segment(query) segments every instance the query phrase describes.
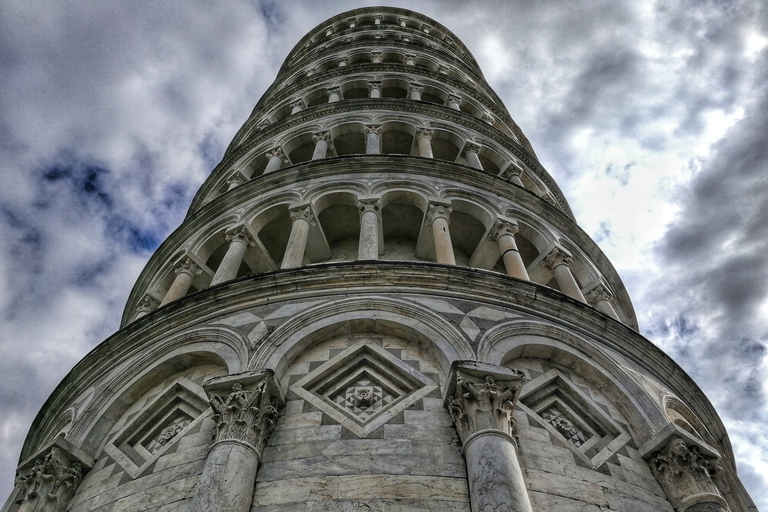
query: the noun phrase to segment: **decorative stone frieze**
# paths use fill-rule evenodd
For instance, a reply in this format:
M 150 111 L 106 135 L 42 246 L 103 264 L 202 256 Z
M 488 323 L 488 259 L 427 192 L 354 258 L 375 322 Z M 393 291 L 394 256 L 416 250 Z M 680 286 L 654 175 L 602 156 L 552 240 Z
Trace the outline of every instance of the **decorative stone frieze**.
M 202 385 L 209 397 L 215 423 L 214 442 L 208 454 L 192 509 L 199 512 L 246 512 L 250 509 L 253 490 L 263 448 L 276 425 L 278 410 L 285 402 L 271 370 L 263 370 L 210 379 Z
M 445 402 L 463 445 L 462 449 L 466 460 L 472 512 L 499 511 L 532 512 L 522 472 L 517 457 L 517 444 L 513 436 L 515 425 L 512 414 L 523 387 L 525 375 L 521 372 L 503 367 L 472 361 L 455 361 L 452 366 L 448 381 Z

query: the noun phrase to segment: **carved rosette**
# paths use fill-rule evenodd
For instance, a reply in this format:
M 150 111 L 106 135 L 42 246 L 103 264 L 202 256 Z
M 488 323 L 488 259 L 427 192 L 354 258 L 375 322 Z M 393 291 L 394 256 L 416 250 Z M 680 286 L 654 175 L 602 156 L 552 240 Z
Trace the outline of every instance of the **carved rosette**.
M 689 445 L 680 437 L 675 436 L 667 443 L 665 447 L 651 456 L 649 462 L 651 470 L 665 492 L 671 504 L 679 512 L 698 510 L 709 510 L 720 512 L 726 510 L 724 501 L 712 477 L 722 469 L 717 459 L 703 455 L 695 444 Z
M 266 379 L 262 379 L 245 389 L 243 383 L 236 381 L 232 384 L 228 393 L 220 391 L 209 391 L 210 404 L 214 412 L 213 419 L 216 425 L 214 442 L 237 441 L 251 446 L 260 454 L 266 442 L 276 425 L 279 403 L 267 389 L 268 383 Z
M 63 450 L 55 446 L 44 457 L 36 459 L 32 468 L 27 474 L 17 476 L 16 483 L 21 489 L 20 496 L 15 502 L 20 505 L 19 510 L 25 512 L 62 512 L 66 510 L 70 499 L 74 494 L 82 478 L 84 469 L 80 461 L 71 460 Z
M 511 416 L 522 389 L 524 376 L 522 372 L 501 367 L 468 361 L 455 364 L 452 373 L 450 385 L 453 391 L 447 401 L 447 406 L 462 442 L 466 443 L 472 435 L 485 431 L 500 431 L 511 438 L 514 431 L 515 423 Z

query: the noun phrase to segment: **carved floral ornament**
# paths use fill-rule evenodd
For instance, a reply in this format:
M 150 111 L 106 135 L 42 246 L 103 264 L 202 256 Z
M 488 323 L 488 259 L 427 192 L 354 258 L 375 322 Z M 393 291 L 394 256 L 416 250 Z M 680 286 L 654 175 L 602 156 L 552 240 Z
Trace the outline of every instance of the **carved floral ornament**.
M 250 372 L 239 375 L 212 379 L 204 384 L 214 414 L 213 419 L 216 425 L 214 443 L 233 441 L 248 445 L 259 455 L 275 427 L 279 408 L 283 402 L 277 393 L 271 372 Z
M 485 431 L 500 431 L 511 439 L 516 424 L 511 416 L 523 386 L 524 373 L 518 371 L 470 361 L 459 361 L 454 364 L 451 377 L 447 406 L 462 442 L 466 445 L 473 435 Z
M 689 445 L 683 438 L 674 435 L 663 449 L 652 454 L 649 461 L 651 470 L 667 495 L 670 502 L 678 512 L 683 512 L 687 510 L 697 510 L 696 505 L 712 504 L 709 508 L 715 511 L 728 510 L 722 507 L 725 503 L 712 479 L 722 468 L 716 458 L 703 455 L 700 448 L 694 444 Z
M 61 448 L 53 446 L 47 454 L 36 459 L 30 471 L 24 475 L 17 475 L 16 484 L 20 489 L 20 493 L 15 502 L 20 505 L 18 512 L 62 512 L 66 510 L 70 499 L 74 494 L 82 478 L 84 469 L 80 461 L 71 459 Z

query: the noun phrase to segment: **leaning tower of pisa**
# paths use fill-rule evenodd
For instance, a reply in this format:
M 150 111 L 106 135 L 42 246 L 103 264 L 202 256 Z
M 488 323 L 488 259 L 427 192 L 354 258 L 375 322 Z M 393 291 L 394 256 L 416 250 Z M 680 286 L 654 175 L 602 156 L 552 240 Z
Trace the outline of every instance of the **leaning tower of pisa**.
M 567 201 L 461 41 L 436 21 L 402 8 L 362 8 L 332 17 L 301 39 L 192 202 L 187 217 L 152 256 L 129 297 L 120 329 L 86 356 L 59 385 L 34 422 L 22 450 L 15 486 L 2 512 L 73 511 L 350 511 L 579 512 L 622 511 L 712 512 L 756 510 L 738 478 L 728 436 L 712 405 L 678 365 L 640 334 L 629 297 L 612 264 L 576 223 Z

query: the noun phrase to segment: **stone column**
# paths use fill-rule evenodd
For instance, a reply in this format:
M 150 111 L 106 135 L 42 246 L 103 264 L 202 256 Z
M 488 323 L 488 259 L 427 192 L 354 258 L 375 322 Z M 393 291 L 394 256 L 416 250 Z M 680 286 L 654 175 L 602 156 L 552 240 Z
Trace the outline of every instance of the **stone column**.
M 446 405 L 453 420 L 462 443 L 462 451 L 466 460 L 471 508 L 471 512 L 501 511 L 508 512 L 533 512 L 517 456 L 517 444 L 513 436 L 515 422 L 511 416 L 523 385 L 524 373 L 503 367 L 471 361 L 455 361 L 452 366 L 446 398 Z
M 328 102 L 330 103 L 337 102 L 341 100 L 341 89 L 338 87 L 332 87 L 334 88 L 329 88 L 327 89 L 328 97 Z
M 378 259 L 379 251 L 378 243 L 379 235 L 379 215 L 380 205 L 379 198 L 361 198 L 358 202 L 358 208 L 360 212 L 360 231 L 358 257 L 359 260 L 374 260 Z
M 291 109 L 291 115 L 295 114 L 305 109 L 306 107 L 304 101 L 300 99 L 290 104 Z
M 421 101 L 422 98 L 421 95 L 423 91 L 423 86 L 416 84 L 411 84 L 409 91 L 409 99 L 417 101 Z
M 365 127 L 366 141 L 366 154 L 381 154 L 380 143 L 380 138 L 381 126 L 375 125 L 369 125 Z
M 446 106 L 457 111 L 461 111 L 460 106 L 462 100 L 459 96 L 455 95 L 449 95 L 447 100 L 446 101 Z
M 174 270 L 176 277 L 166 294 L 160 305 L 161 306 L 181 298 L 185 296 L 192 284 L 195 275 L 202 273 L 202 269 L 193 261 L 187 257 L 179 267 Z
M 246 180 L 244 176 L 238 171 L 236 171 L 227 179 L 226 183 L 228 187 L 226 191 L 230 191 L 239 186 L 243 184 Z
M 415 66 L 415 61 L 416 55 L 406 54 L 405 57 L 405 65 L 410 66 Z
M 484 169 L 478 155 L 480 148 L 479 146 L 471 143 L 467 143 L 464 148 L 463 155 L 467 161 L 470 166 L 476 169 L 480 170 L 484 170 Z
M 382 20 L 382 15 L 375 15 L 373 16 L 375 25 L 380 25 Z
M 585 303 L 587 302 L 582 293 L 570 269 L 570 265 L 573 260 L 572 256 L 564 249 L 555 247 L 550 253 L 544 261 L 544 266 L 552 272 L 561 290 L 568 295 Z
M 267 153 L 269 160 L 263 174 L 268 174 L 276 171 L 280 169 L 283 165 L 288 163 L 287 159 L 281 147 L 276 147 L 271 151 Z
M 382 61 L 382 52 L 371 52 L 371 57 L 373 65 L 374 64 L 381 63 Z
M 416 134 L 416 138 L 418 143 L 419 155 L 421 157 L 430 158 L 434 158 L 431 144 L 431 140 L 434 132 L 426 129 L 419 129 Z
M 251 508 L 256 476 L 260 463 L 262 450 L 275 427 L 277 419 L 277 411 L 283 404 L 271 369 L 215 378 L 206 381 L 203 386 L 208 395 L 213 413 L 213 419 L 216 424 L 214 442 L 208 453 L 192 508 L 196 512 L 248 512 Z
M 139 303 L 136 309 L 137 312 L 133 320 L 137 320 L 145 316 L 159 307 L 161 301 L 146 293 Z
M 515 164 L 511 164 L 511 165 L 507 172 L 509 173 L 509 180 L 514 184 L 520 187 L 525 187 L 521 179 L 521 175 L 523 174 L 523 170 Z
M 314 216 L 309 206 L 301 206 L 290 210 L 290 214 L 292 221 L 292 227 L 288 242 L 281 266 L 282 269 L 296 268 L 302 265 L 304 256 L 310 227 L 315 225 Z
M 329 144 L 330 136 L 329 132 L 319 132 L 312 135 L 315 142 L 315 148 L 311 160 L 323 159 L 327 157 L 327 153 L 329 148 Z
M 398 17 L 398 23 L 401 27 L 405 28 L 407 25 L 407 18 L 403 17 Z
M 15 503 L 19 505 L 17 512 L 64 512 L 82 479 L 84 471 L 88 469 L 77 457 L 58 446 L 54 445 L 32 458 L 35 463 L 30 463 L 28 467 L 19 469 L 16 481 Z
M 600 311 L 617 320 L 620 320 L 612 304 L 613 295 L 608 288 L 608 287 L 601 283 L 587 293 L 585 297 L 588 303 Z
M 369 91 L 369 98 L 381 98 L 381 91 L 382 83 L 379 81 L 372 81 L 368 83 Z
M 528 273 L 518 250 L 514 236 L 519 230 L 517 222 L 510 220 L 498 220 L 490 234 L 490 240 L 496 241 L 506 269 L 509 276 L 525 280 L 530 280 Z
M 727 503 L 721 495 L 712 478 L 717 473 L 723 469 L 716 458 L 703 455 L 699 447 L 691 440 L 687 441 L 680 436 L 673 436 L 662 449 L 652 454 L 649 460 L 651 471 L 661 486 L 675 510 L 679 512 L 724 512 L 728 510 Z
M 352 17 L 347 19 L 347 23 L 349 24 L 349 28 L 351 29 L 356 27 L 357 23 L 357 19 L 356 17 Z
M 210 284 L 212 286 L 234 279 L 236 277 L 244 256 L 245 252 L 249 246 L 254 246 L 255 242 L 245 227 L 241 226 L 230 231 L 226 234 L 225 240 L 230 243 L 229 247 L 216 272 Z
M 452 209 L 449 204 L 443 204 L 431 203 L 427 215 L 427 223 L 432 226 L 434 240 L 437 263 L 456 265 L 449 228 L 449 219 Z

